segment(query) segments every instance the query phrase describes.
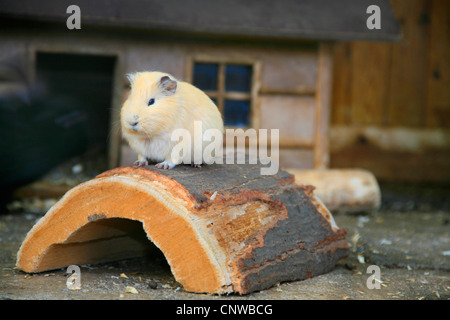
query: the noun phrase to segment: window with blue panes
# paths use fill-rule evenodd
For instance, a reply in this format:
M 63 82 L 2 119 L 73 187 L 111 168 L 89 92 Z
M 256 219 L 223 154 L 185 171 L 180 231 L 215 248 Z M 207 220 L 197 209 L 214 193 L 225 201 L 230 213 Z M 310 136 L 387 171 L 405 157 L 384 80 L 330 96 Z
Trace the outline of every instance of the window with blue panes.
M 194 62 L 193 67 L 193 84 L 197 87 L 205 92 L 217 105 L 223 116 L 225 126 L 232 127 L 250 127 L 252 81 L 253 75 L 253 66 L 248 64 L 224 63 Z

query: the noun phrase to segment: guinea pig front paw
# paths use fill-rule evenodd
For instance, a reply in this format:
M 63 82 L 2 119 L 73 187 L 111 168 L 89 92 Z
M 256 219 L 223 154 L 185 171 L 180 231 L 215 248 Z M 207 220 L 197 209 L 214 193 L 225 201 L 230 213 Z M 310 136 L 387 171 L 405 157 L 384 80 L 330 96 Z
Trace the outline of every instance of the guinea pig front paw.
M 160 169 L 173 169 L 175 166 L 175 164 L 170 163 L 172 162 L 166 161 L 162 161 L 164 162 L 158 163 L 154 166 Z
M 133 165 L 136 167 L 146 166 L 148 165 L 148 161 L 146 160 L 139 160 L 135 161 Z

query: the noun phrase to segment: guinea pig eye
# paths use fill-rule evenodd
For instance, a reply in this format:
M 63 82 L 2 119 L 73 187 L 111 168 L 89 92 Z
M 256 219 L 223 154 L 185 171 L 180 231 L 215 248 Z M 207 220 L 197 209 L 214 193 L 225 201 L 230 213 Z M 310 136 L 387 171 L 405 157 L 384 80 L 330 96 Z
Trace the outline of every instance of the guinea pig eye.
M 156 99 L 152 98 L 148 101 L 148 106 L 150 106 L 154 104 L 155 100 Z

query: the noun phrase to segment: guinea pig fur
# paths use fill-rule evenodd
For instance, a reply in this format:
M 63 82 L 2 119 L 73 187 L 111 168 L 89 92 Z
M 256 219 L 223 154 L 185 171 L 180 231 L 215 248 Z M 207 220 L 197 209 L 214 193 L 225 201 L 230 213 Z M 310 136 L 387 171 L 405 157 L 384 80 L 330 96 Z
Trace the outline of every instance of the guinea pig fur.
M 201 121 L 203 133 L 208 129 L 218 129 L 223 135 L 224 129 L 222 117 L 217 107 L 203 91 L 186 82 L 179 81 L 169 74 L 160 72 L 140 72 L 127 75 L 131 85 L 131 91 L 121 110 L 121 121 L 122 135 L 128 142 L 130 146 L 138 155 L 138 159 L 133 165 L 142 166 L 148 165 L 148 161 L 157 162 L 156 167 L 166 169 L 171 169 L 182 162 L 197 166 L 201 165 L 201 163 L 193 163 L 193 155 L 172 155 L 172 150 L 179 141 L 171 141 L 172 132 L 177 129 L 187 129 L 194 138 L 194 121 Z M 208 160 L 203 158 L 203 150 L 208 142 L 202 141 L 202 163 Z M 194 150 L 193 137 L 190 150 Z M 222 144 L 222 135 L 220 135 L 220 144 Z

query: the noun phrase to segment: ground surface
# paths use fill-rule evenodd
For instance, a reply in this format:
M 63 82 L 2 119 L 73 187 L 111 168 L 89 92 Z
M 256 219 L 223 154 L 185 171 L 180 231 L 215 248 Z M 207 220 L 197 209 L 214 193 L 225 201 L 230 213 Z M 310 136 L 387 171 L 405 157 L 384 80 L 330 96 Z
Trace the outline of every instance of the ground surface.
M 302 281 L 283 283 L 269 289 L 243 296 L 235 295 L 222 296 L 190 293 L 185 291 L 174 279 L 166 262 L 162 255 L 121 261 L 107 264 L 81 266 L 81 290 L 69 290 L 66 285 L 67 276 L 64 269 L 38 274 L 26 274 L 15 268 L 16 254 L 26 234 L 41 216 L 52 202 L 39 202 L 41 210 L 36 210 L 36 206 L 16 206 L 13 213 L 0 214 L 0 299 L 184 299 L 188 300 L 221 299 L 229 300 L 278 299 L 288 300 L 295 299 L 411 299 L 418 300 L 450 298 L 450 212 L 442 202 L 420 203 L 386 194 L 382 210 L 377 212 L 360 214 L 338 213 L 333 215 L 339 226 L 347 229 L 351 253 L 349 257 L 340 261 L 332 272 Z M 380 266 L 380 289 L 371 289 L 366 285 L 369 275 L 366 270 L 370 264 Z M 446 201 L 446 196 L 439 199 Z

